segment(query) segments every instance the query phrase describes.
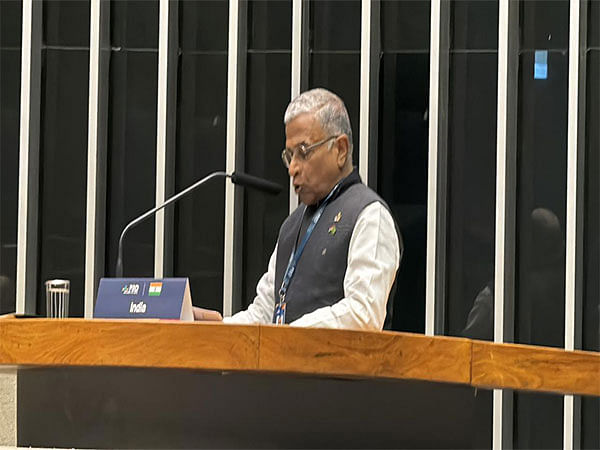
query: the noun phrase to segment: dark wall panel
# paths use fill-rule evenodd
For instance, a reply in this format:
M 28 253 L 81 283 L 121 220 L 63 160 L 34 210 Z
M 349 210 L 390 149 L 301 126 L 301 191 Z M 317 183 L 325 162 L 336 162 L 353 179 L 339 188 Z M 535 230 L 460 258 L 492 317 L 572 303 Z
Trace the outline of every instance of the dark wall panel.
M 425 316 L 425 283 L 426 249 L 428 143 L 430 5 L 430 1 L 393 1 L 380 2 L 376 37 L 383 51 L 371 77 L 378 80 L 377 104 L 378 118 L 377 128 L 370 131 L 377 139 L 377 147 L 369 149 L 376 154 L 372 160 L 376 162 L 376 183 L 371 183 L 390 207 L 403 238 L 404 251 L 396 279 L 392 326 L 394 330 L 424 332 Z
M 361 0 L 311 0 L 310 5 L 310 49 L 319 51 L 360 50 L 361 10 Z
M 175 169 L 175 190 L 179 191 L 212 172 L 225 170 L 226 160 L 227 92 L 227 69 L 228 1 L 201 2 L 188 1 L 180 4 L 179 11 L 180 54 L 178 70 L 178 85 Z M 190 277 L 192 296 L 196 305 L 222 311 L 223 296 L 224 200 L 224 180 L 214 181 L 175 206 L 174 276 Z
M 515 396 L 514 405 L 515 412 L 513 428 L 514 438 L 513 449 L 563 449 L 563 396 L 520 392 Z
M 520 48 L 524 50 L 543 49 L 568 49 L 569 31 L 569 0 L 536 0 L 534 1 L 523 1 L 519 3 L 521 23 Z
M 344 102 L 348 111 L 352 129 L 353 151 L 353 165 L 359 167 L 359 143 L 360 135 L 359 130 L 360 124 L 359 120 L 360 104 L 360 55 L 357 51 L 350 54 L 331 53 L 327 54 L 323 53 L 316 53 L 311 56 L 310 67 L 310 88 L 323 87 L 337 94 Z
M 417 51 L 424 52 L 428 52 L 430 44 L 430 2 L 421 0 L 384 0 L 380 1 L 381 9 L 379 28 L 379 35 L 383 51 L 388 52 Z
M 429 57 L 427 53 L 401 54 L 391 53 L 383 55 L 379 74 L 380 88 L 379 96 L 378 165 L 377 190 L 388 204 L 399 227 L 404 241 L 404 252 L 396 280 L 397 286 L 394 302 L 393 330 L 424 332 L 425 314 L 425 275 L 426 257 L 427 183 L 429 74 Z
M 176 191 L 180 191 L 189 185 L 212 172 L 225 170 L 227 66 L 227 55 L 198 54 L 190 55 L 183 54 L 180 61 L 176 169 Z M 175 206 L 175 250 L 174 275 L 190 277 L 192 296 L 196 305 L 222 311 L 223 280 L 224 194 L 224 180 L 219 179 L 207 185 Z
M 22 1 L 0 1 L 0 168 L 0 314 L 15 311 L 15 292 L 17 248 L 18 183 L 19 165 L 20 104 L 21 44 Z
M 481 339 L 493 340 L 494 281 L 496 130 L 497 92 L 495 81 L 497 77 L 497 53 L 452 53 L 450 67 L 450 99 L 448 133 L 448 172 L 447 263 L 446 334 Z
M 111 45 L 109 85 L 107 167 L 106 242 L 105 274 L 114 277 L 119 236 L 128 222 L 155 206 L 156 172 L 156 145 L 158 66 L 158 0 L 139 1 L 129 0 L 113 0 L 110 4 L 110 35 Z M 123 266 L 124 276 L 135 277 L 152 277 L 154 273 L 154 219 L 150 219 L 130 231 L 124 240 L 123 249 Z
M 110 6 L 111 14 L 110 20 L 111 40 L 112 47 L 119 47 L 132 50 L 147 49 L 157 49 L 158 43 L 159 0 L 111 0 Z
M 90 0 L 52 0 L 44 2 L 43 11 L 43 29 L 44 43 L 48 46 L 54 46 L 89 47 L 90 31 Z
M 308 88 L 325 88 L 337 94 L 344 102 L 348 111 L 352 129 L 353 151 L 353 166 L 359 166 L 359 117 L 360 101 L 359 97 L 360 89 L 360 50 L 361 10 L 360 1 L 356 0 L 345 1 L 314 0 L 310 1 L 309 35 L 309 61 Z
M 498 0 L 459 0 L 452 2 L 451 15 L 451 48 L 455 50 L 469 50 L 478 49 L 497 50 L 498 46 L 498 24 L 499 4 Z
M 517 139 L 517 183 L 515 325 L 515 341 L 520 343 L 560 347 L 564 346 L 565 294 L 565 247 L 567 156 L 569 2 L 565 0 L 520 2 L 520 37 Z M 515 393 L 515 419 L 514 448 L 562 448 L 563 403 L 561 398 L 519 393 Z
M 106 274 L 114 277 L 119 235 L 127 223 L 155 205 L 156 168 L 157 76 L 158 55 L 156 51 L 131 51 L 125 47 L 111 52 L 109 87 L 107 190 L 106 255 Z M 123 249 L 123 264 L 124 276 L 134 277 L 153 276 L 154 270 L 154 220 L 151 219 L 132 229 L 124 240 Z
M 83 295 L 85 248 L 85 221 L 86 213 L 88 100 L 89 50 L 58 50 L 43 51 L 40 157 L 39 250 L 38 313 L 45 314 L 46 310 L 44 284 L 46 280 L 58 278 L 71 280 L 71 298 L 69 309 L 69 316 L 83 316 Z
M 285 144 L 285 131 L 283 121 L 284 112 L 290 99 L 291 85 L 291 33 L 292 1 L 267 2 L 263 1 L 249 1 L 248 6 L 248 42 L 245 125 L 244 170 L 251 174 L 263 177 L 277 182 L 284 187 L 284 191 L 274 198 L 248 189 L 244 189 L 244 225 L 241 301 L 243 309 L 253 300 L 257 282 L 266 269 L 278 236 L 279 227 L 288 214 L 289 206 L 289 176 L 281 158 L 281 152 Z

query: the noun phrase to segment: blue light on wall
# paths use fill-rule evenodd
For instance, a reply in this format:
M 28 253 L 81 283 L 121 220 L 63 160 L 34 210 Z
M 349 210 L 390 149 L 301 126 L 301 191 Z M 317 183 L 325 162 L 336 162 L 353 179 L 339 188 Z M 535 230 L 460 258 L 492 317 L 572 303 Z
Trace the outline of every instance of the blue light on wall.
M 548 56 L 548 50 L 539 50 L 535 51 L 534 70 L 534 79 L 547 79 L 548 73 L 548 66 L 547 62 Z

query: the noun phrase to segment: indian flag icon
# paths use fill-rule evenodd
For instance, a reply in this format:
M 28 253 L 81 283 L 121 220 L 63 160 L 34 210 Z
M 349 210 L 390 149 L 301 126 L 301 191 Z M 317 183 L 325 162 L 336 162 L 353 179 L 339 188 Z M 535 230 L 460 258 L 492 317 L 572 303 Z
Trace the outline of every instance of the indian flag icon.
M 154 283 L 150 283 L 148 294 L 150 296 L 160 296 L 162 288 L 162 282 L 152 282 Z

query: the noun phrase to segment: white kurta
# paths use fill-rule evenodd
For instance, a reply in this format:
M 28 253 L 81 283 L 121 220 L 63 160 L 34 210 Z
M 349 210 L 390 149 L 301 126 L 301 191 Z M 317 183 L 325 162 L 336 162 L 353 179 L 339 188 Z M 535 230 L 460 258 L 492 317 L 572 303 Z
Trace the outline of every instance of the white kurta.
M 379 202 L 375 202 L 365 207 L 358 217 L 349 244 L 347 267 L 344 279 L 344 297 L 333 305 L 320 308 L 299 318 L 290 324 L 291 326 L 375 330 L 381 330 L 386 316 L 386 306 L 390 290 L 393 284 L 400 260 L 400 252 L 399 243 L 393 220 L 388 210 Z M 274 286 L 277 246 L 270 258 L 267 272 L 262 276 L 257 285 L 256 296 L 252 304 L 246 310 L 224 319 L 225 323 L 247 324 L 252 323 L 271 324 L 275 306 L 275 291 Z

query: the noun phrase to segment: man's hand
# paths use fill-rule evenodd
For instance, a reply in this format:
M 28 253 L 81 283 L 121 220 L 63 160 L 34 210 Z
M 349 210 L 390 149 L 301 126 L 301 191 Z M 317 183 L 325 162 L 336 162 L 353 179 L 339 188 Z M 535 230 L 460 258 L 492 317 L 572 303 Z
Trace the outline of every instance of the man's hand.
M 194 321 L 222 321 L 222 315 L 217 311 L 211 310 L 193 306 Z

